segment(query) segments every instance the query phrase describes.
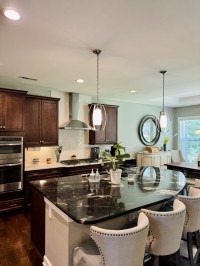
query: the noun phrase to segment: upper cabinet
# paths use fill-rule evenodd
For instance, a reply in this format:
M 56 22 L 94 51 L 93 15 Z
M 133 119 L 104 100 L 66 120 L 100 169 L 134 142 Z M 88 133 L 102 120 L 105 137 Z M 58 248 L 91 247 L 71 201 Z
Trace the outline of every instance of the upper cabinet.
M 27 92 L 25 91 L 20 91 L 8 89 L 0 89 L 0 132 L 5 131 L 3 132 L 10 131 L 23 131 L 24 129 L 24 125 L 23 121 L 24 115 L 24 105 L 25 99 Z
M 118 106 L 108 105 L 104 105 L 106 110 L 107 121 L 106 125 L 105 130 L 101 131 L 94 131 L 90 130 L 89 133 L 89 144 L 93 144 L 91 145 L 98 144 L 112 144 L 117 143 L 118 133 Z
M 58 145 L 58 105 L 59 99 L 55 98 L 35 96 L 27 96 L 26 100 L 25 109 L 25 145 L 26 147 L 30 146 L 34 147 L 35 146 L 51 146 Z

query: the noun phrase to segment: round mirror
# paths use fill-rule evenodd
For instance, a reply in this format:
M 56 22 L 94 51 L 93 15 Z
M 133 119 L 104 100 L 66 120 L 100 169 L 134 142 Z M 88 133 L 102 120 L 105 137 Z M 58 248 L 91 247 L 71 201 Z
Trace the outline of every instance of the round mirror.
M 142 191 L 146 191 L 150 192 L 155 191 L 158 186 L 159 186 L 160 180 L 160 169 L 156 167 L 142 167 L 140 170 L 140 175 L 138 179 L 138 183 L 139 187 Z
M 147 146 L 151 146 L 156 144 L 158 142 L 160 135 L 160 126 L 158 121 L 156 117 L 151 115 L 146 115 L 141 121 L 139 127 L 139 135 L 141 142 Z

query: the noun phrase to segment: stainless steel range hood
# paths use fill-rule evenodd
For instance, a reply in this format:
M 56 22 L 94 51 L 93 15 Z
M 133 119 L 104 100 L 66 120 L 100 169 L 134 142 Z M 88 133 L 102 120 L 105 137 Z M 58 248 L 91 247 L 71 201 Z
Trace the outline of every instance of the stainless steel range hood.
M 79 120 L 79 111 L 80 113 L 79 104 L 79 94 L 77 93 L 69 93 L 69 116 L 70 120 L 66 123 L 59 127 L 59 129 L 74 130 L 91 130 L 91 127 L 89 126 L 85 123 Z

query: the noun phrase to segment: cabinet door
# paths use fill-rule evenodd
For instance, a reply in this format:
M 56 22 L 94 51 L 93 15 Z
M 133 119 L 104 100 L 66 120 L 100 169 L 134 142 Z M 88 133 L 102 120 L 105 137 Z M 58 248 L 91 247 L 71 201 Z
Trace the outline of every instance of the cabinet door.
M 106 134 L 106 143 L 108 143 L 113 144 L 117 142 L 118 125 L 117 121 L 118 115 L 118 109 L 115 107 L 107 107 L 106 110 L 107 117 Z
M 17 92 L 18 91 L 12 90 L 0 89 L 0 131 L 23 131 L 24 129 L 24 108 L 26 92 L 25 91 L 21 91 Z
M 89 144 L 112 144 L 117 143 L 118 129 L 118 106 L 113 106 L 103 105 L 105 106 L 107 119 L 105 130 L 101 131 L 90 131 L 89 134 Z
M 58 145 L 58 102 L 43 100 L 42 103 L 42 107 L 41 126 L 41 137 L 42 145 Z
M 24 110 L 25 96 L 21 97 L 23 96 L 19 95 L 10 93 L 8 94 L 6 94 L 5 99 L 4 105 L 5 119 L 5 130 L 8 131 L 22 131 L 24 130 L 23 125 L 24 125 L 23 120 Z
M 32 98 L 28 98 L 26 99 L 25 110 L 25 145 L 32 146 L 40 146 L 41 144 L 41 100 L 36 98 L 37 99 Z
M 145 154 L 142 159 L 142 166 L 153 166 L 153 157 L 151 156 L 147 156 L 149 155 L 145 156 Z
M 4 95 L 5 97 L 4 93 L 0 93 L 0 130 L 2 130 L 4 125 L 4 117 L 3 108 L 3 104 L 5 100 L 4 99 Z
M 58 145 L 58 103 L 59 99 L 53 98 L 34 96 L 30 96 L 26 98 L 25 121 L 25 146 L 45 146 Z
M 158 156 L 154 156 L 153 165 L 152 166 L 156 167 L 160 167 L 162 164 L 162 156 L 160 155 Z

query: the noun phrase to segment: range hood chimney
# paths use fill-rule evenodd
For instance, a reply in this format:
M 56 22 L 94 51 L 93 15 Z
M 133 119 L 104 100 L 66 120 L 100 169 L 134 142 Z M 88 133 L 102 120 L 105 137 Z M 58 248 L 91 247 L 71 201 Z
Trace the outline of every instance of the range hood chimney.
M 79 106 L 79 94 L 77 93 L 69 93 L 69 115 L 70 121 L 69 121 L 61 126 L 60 129 L 73 130 L 91 130 L 91 127 L 90 127 L 85 123 L 79 120 L 79 111 L 80 113 Z

